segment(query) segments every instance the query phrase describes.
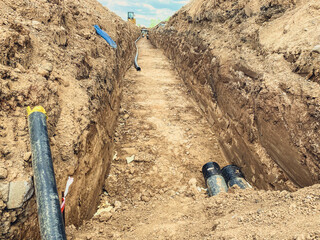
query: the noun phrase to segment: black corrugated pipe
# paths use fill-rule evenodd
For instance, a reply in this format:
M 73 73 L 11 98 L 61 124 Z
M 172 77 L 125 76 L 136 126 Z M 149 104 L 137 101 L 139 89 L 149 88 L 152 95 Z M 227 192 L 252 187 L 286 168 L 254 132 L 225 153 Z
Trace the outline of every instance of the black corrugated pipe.
M 222 168 L 221 172 L 227 183 L 228 187 L 232 187 L 235 185 L 242 189 L 251 188 L 253 187 L 246 181 L 244 176 L 239 167 L 235 165 L 229 165 Z
M 203 166 L 202 171 L 208 190 L 208 194 L 210 197 L 218 194 L 221 192 L 227 192 L 228 188 L 225 181 L 224 177 L 221 174 L 220 166 L 215 162 L 208 162 Z
M 47 130 L 46 113 L 43 107 L 38 106 L 31 110 L 29 106 L 27 110 L 28 111 L 29 129 L 32 153 L 32 163 L 34 175 L 35 191 L 37 200 L 38 216 L 41 236 L 42 240 L 66 240 L 65 228 L 63 223 L 56 183 L 51 154 Z
M 138 57 L 138 51 L 137 42 L 140 40 L 141 36 L 140 34 L 139 38 L 135 41 L 136 50 L 137 48 L 134 64 L 137 71 L 141 71 L 141 69 L 138 65 L 138 61 L 137 63 Z

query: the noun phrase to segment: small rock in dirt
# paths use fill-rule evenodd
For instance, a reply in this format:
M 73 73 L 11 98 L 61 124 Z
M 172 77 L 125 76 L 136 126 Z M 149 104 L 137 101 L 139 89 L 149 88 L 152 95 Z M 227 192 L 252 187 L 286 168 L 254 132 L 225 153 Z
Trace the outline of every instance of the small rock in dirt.
M 115 201 L 114 205 L 115 209 L 119 209 L 121 206 L 122 205 L 120 201 Z
M 106 212 L 102 212 L 99 216 L 99 221 L 102 222 L 106 222 L 110 220 L 112 216 L 112 213 L 108 212 L 104 211 Z
M 32 179 L 31 178 L 28 180 L 20 181 L 10 182 L 9 189 L 9 198 L 7 204 L 7 208 L 9 209 L 13 209 L 21 207 L 23 203 L 30 199 L 33 194 L 34 191 Z
M 34 20 L 31 22 L 32 26 L 40 25 L 40 22 Z
M 9 183 L 0 183 L 0 198 L 6 202 L 8 201 L 9 187 Z
M 141 198 L 141 200 L 145 202 L 149 202 L 150 200 L 151 199 L 147 196 L 143 195 Z
M 132 157 L 127 157 L 126 159 L 128 164 L 135 160 L 135 155 L 130 156 Z
M 123 119 L 128 119 L 129 118 L 129 114 L 125 114 L 123 117 Z
M 113 157 L 113 160 L 116 160 L 117 158 L 117 153 L 116 151 Z
M 320 45 L 316 45 L 312 50 L 312 52 L 316 52 L 320 54 Z
M 44 70 L 45 70 L 49 72 L 52 72 L 53 68 L 53 65 L 51 63 L 47 62 L 45 63 L 41 66 Z
M 249 6 L 245 6 L 244 10 L 246 15 L 246 16 L 251 17 L 253 15 L 253 11 L 252 10 Z
M 120 114 L 122 114 L 126 112 L 126 109 L 122 108 L 120 108 Z
M 6 206 L 4 202 L 2 202 L 4 201 L 0 199 L 0 210 L 4 209 Z
M 0 167 L 0 179 L 4 179 L 7 178 L 8 173 L 7 169 L 6 169 L 2 167 Z
M 141 193 L 137 193 L 135 194 L 134 194 L 132 199 L 135 201 L 139 201 L 141 198 Z
M 24 155 L 23 160 L 28 162 L 31 158 L 32 153 L 30 152 L 26 152 Z

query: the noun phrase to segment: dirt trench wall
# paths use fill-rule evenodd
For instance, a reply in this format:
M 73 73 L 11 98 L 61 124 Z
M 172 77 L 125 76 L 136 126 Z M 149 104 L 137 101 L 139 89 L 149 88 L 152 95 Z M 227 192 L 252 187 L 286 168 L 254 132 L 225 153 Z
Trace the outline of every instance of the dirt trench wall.
M 319 12 L 320 4 L 313 0 L 308 6 L 302 1 L 296 3 L 288 1 L 277 2 L 271 1 L 215 1 L 195 0 L 178 12 L 164 25 L 159 25 L 150 32 L 151 43 L 164 50 L 165 54 L 169 57 L 192 92 L 210 123 L 214 126 L 219 134 L 219 140 L 224 153 L 230 162 L 241 166 L 248 180 L 258 188 L 269 189 L 285 189 L 292 190 L 319 182 L 319 162 L 320 142 L 319 138 L 320 110 L 320 90 L 318 78 L 320 54 L 311 50 L 320 41 L 320 37 L 313 32 L 317 27 L 318 19 L 313 17 Z M 309 31 L 308 38 L 304 38 L 305 31 Z M 288 56 L 295 56 L 295 60 L 288 60 Z M 295 69 L 304 69 L 305 75 Z M 303 17 L 304 21 L 298 20 Z
M 67 198 L 66 211 L 66 224 L 80 225 L 82 220 L 90 218 L 95 212 L 106 174 L 110 165 L 113 143 L 114 129 L 118 113 L 121 81 L 127 69 L 132 65 L 135 53 L 134 41 L 139 35 L 139 29 L 125 22 L 94 0 L 62 1 L 5 0 L 0 2 L 0 150 L 0 239 L 39 239 L 39 234 L 35 196 L 32 184 L 32 174 L 31 153 L 26 114 L 26 106 L 42 105 L 48 113 L 48 126 L 51 148 L 59 194 L 64 190 L 68 176 L 75 178 Z M 95 32 L 93 24 L 97 24 L 111 36 L 118 45 L 117 50 L 113 49 L 100 37 Z

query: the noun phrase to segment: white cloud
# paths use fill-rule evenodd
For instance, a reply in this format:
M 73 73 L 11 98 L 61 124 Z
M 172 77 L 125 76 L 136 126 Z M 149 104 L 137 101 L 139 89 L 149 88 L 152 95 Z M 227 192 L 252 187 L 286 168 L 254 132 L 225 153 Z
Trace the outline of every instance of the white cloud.
M 157 9 L 156 12 L 157 18 L 162 19 L 164 19 L 174 14 L 176 12 L 170 9 L 164 8 L 162 9 Z
M 174 3 L 181 4 L 187 4 L 191 1 L 187 0 L 182 0 L 180 1 L 173 1 Z
M 136 18 L 138 19 L 142 19 L 150 21 L 152 18 L 153 20 L 153 17 L 139 14 L 136 14 Z
M 116 1 L 114 4 L 121 6 L 130 6 L 130 3 L 127 1 Z
M 126 7 L 131 5 L 130 1 L 126 0 L 115 1 L 113 0 L 100 0 L 100 2 L 104 5 L 109 8 L 116 5 Z
M 172 2 L 171 0 L 158 0 L 158 2 L 168 4 Z
M 156 8 L 149 4 L 143 3 L 142 6 L 152 11 L 156 9 Z M 137 6 L 142 4 L 136 4 Z

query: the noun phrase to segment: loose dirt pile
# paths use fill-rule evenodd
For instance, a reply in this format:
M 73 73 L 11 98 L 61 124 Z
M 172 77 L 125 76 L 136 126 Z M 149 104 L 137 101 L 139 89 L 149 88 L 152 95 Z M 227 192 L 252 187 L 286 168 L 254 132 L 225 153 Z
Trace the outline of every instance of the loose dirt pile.
M 67 228 L 68 238 L 73 240 L 134 239 L 319 239 L 320 185 L 316 185 L 291 193 L 287 191 L 275 191 L 230 189 L 228 193 L 224 193 L 208 199 L 201 171 L 202 165 L 209 161 L 216 161 L 224 167 L 227 163 L 220 150 L 215 133 L 211 131 L 208 123 L 202 115 L 196 103 L 192 101 L 190 93 L 161 51 L 155 48 L 144 38 L 139 43 L 140 52 L 139 63 L 143 72 L 138 72 L 132 67 L 125 78 L 118 126 L 116 133 L 115 153 L 109 176 L 106 180 L 99 208 L 94 217 L 78 229 L 73 226 Z
M 0 6 L 0 169 L 0 239 L 7 239 L 36 239 L 38 234 L 38 223 L 36 217 L 35 197 L 30 198 L 33 194 L 30 144 L 27 125 L 26 106 L 42 105 L 48 113 L 48 126 L 51 146 L 59 193 L 64 190 L 68 175 L 75 178 L 69 197 L 67 208 L 67 222 L 79 225 L 82 220 L 92 216 L 97 206 L 105 175 L 111 159 L 114 128 L 119 108 L 119 83 L 126 71 L 132 63 L 135 51 L 134 42 L 139 33 L 138 29 L 129 25 L 94 0 L 69 1 L 19 0 L 1 0 Z M 118 49 L 114 50 L 100 37 L 95 32 L 93 24 L 98 25 L 110 35 L 118 44 Z
M 195 0 L 175 14 L 165 26 L 161 25 L 154 29 L 150 35 L 152 43 L 165 50 L 165 54 L 173 61 L 184 81 L 192 91 L 206 117 L 219 133 L 218 139 L 226 157 L 229 161 L 242 167 L 245 174 L 252 184 L 262 189 L 283 189 L 292 190 L 319 182 L 320 144 L 320 98 L 319 74 L 320 58 L 319 44 L 320 44 L 319 26 L 320 1 L 255 1 L 215 1 Z

